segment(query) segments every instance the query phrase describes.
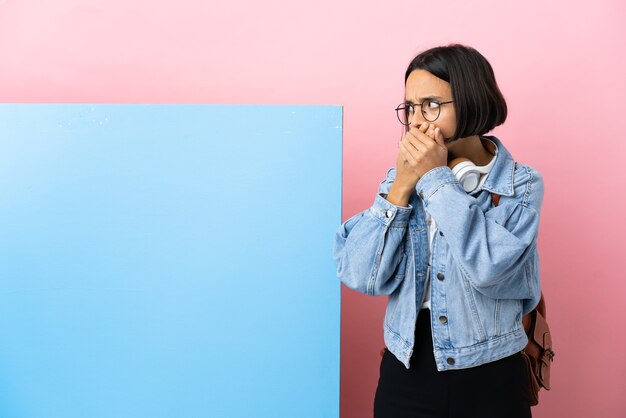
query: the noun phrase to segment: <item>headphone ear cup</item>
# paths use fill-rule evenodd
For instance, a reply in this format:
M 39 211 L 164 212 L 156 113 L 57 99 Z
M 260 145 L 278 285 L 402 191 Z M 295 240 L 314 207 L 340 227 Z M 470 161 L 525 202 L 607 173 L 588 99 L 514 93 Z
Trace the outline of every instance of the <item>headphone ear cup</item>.
M 458 158 L 453 160 L 449 163 L 449 167 L 452 169 L 453 173 L 466 192 L 472 192 L 479 186 L 481 172 L 477 168 L 469 159 L 463 158 Z

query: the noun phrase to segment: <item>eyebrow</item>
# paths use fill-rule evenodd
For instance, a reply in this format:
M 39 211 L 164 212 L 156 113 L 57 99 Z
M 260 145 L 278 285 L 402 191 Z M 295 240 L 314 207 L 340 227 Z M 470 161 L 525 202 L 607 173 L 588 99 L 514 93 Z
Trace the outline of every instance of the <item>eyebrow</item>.
M 433 95 L 428 96 L 419 98 L 420 102 L 422 102 L 426 99 L 439 99 L 439 100 L 443 99 L 442 97 Z M 405 99 L 405 102 L 411 104 L 415 104 L 415 103 L 409 100 Z

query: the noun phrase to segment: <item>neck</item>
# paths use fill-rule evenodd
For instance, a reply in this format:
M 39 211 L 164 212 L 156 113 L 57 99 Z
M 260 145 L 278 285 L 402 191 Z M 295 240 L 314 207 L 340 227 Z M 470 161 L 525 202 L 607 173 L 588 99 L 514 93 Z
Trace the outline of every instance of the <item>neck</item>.
M 494 155 L 494 152 L 492 143 L 486 140 L 482 140 L 478 135 L 462 138 L 447 144 L 448 152 L 448 161 L 458 158 L 467 158 L 475 164 L 479 166 L 487 165 L 492 159 Z

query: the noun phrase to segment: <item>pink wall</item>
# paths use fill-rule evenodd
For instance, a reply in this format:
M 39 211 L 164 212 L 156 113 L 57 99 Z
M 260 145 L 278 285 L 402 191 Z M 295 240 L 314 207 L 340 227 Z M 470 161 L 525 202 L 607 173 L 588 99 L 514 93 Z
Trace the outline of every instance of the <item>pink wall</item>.
M 557 351 L 552 392 L 541 394 L 541 405 L 534 409 L 535 417 L 621 417 L 626 415 L 626 302 L 626 274 L 619 263 L 625 255 L 621 241 L 626 234 L 624 189 L 626 184 L 622 163 L 626 156 L 623 133 L 626 87 L 626 10 L 621 0 L 571 1 L 528 1 L 516 7 L 501 1 L 399 1 L 386 5 L 372 1 L 247 1 L 209 2 L 197 0 L 161 1 L 87 0 L 0 0 L 0 102 L 151 103 L 263 103 L 340 104 L 344 106 L 344 219 L 370 205 L 385 169 L 394 163 L 400 129 L 393 111 L 403 95 L 403 71 L 412 57 L 424 48 L 457 41 L 476 47 L 491 61 L 511 111 L 507 123 L 493 132 L 506 142 L 516 159 L 534 165 L 545 175 L 546 189 L 540 237 L 543 282 Z M 342 330 L 342 418 L 370 417 L 382 343 L 382 318 L 385 300 L 366 297 L 344 288 Z M 254 130 L 244 121 L 235 129 Z

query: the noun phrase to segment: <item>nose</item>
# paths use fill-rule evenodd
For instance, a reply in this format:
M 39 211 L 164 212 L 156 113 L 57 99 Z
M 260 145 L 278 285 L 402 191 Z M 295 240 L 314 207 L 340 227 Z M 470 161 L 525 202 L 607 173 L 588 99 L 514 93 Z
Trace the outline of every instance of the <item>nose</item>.
M 421 108 L 417 107 L 419 108 L 415 108 L 415 110 L 413 114 L 409 119 L 409 128 L 414 128 L 412 127 L 418 128 L 422 123 L 426 122 L 426 120 L 423 116 L 421 110 Z

